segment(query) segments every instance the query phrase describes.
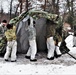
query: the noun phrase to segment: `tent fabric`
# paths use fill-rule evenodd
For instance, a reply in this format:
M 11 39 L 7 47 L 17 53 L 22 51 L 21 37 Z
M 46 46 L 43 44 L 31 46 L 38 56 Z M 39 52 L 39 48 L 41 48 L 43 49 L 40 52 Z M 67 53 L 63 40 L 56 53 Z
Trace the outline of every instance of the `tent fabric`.
M 37 34 L 36 37 L 37 47 L 38 51 L 45 51 L 46 50 L 47 52 L 46 43 L 46 23 L 47 19 L 54 21 L 55 23 L 59 23 L 58 22 L 56 22 L 60 20 L 57 20 L 58 16 L 59 15 L 49 13 L 44 11 L 37 11 L 33 10 L 35 11 L 27 11 L 20 14 L 19 16 L 12 19 L 11 19 L 9 23 L 14 23 L 12 24 L 17 25 L 17 29 L 16 34 L 17 32 L 17 39 L 18 45 L 17 49 L 18 47 L 18 52 L 22 53 L 26 53 L 26 51 L 27 51 L 29 46 L 28 41 L 28 32 L 26 30 L 28 24 L 28 20 L 30 16 L 35 20 L 36 24 L 35 23 L 36 33 Z
M 45 38 L 46 34 L 46 19 L 45 18 L 41 18 L 37 20 L 35 20 L 36 24 L 35 26 L 36 30 L 36 35 L 37 33 L 36 37 L 37 47 L 38 51 L 43 51 L 47 50 L 46 47 L 46 36 Z M 18 48 L 18 52 L 21 53 L 26 53 L 26 51 L 27 51 L 29 47 L 28 38 L 28 32 L 26 31 L 27 23 L 28 25 L 27 21 L 25 22 L 21 21 L 18 25 L 18 26 L 22 25 L 22 26 L 20 30 L 17 35 Z

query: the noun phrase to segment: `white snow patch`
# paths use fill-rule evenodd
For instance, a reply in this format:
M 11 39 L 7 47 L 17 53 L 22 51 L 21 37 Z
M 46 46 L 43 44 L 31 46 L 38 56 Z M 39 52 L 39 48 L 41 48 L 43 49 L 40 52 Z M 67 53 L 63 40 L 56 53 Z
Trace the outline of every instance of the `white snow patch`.
M 53 64 L 55 65 L 52 64 L 48 65 L 33 65 L 29 64 L 25 65 L 25 64 L 18 65 L 15 63 L 4 63 L 6 64 L 0 63 L 0 75 L 5 75 L 3 74 L 8 75 L 13 74 L 11 75 L 15 74 L 14 75 L 16 74 L 21 75 L 44 75 L 42 74 L 47 75 L 53 74 L 54 75 L 66 74 L 70 74 L 71 75 L 76 74 L 76 68 L 75 70 L 76 66 L 76 65 L 69 66 L 67 67 L 68 66 L 58 65 Z

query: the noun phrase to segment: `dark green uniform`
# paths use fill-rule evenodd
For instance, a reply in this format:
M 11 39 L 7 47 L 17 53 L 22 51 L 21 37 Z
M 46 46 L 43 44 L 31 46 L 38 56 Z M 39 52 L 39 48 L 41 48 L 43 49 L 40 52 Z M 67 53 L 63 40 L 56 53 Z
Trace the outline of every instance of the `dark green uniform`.
M 47 38 L 48 38 L 55 35 L 55 25 L 51 24 L 53 25 L 47 25 L 46 30 L 46 34 Z

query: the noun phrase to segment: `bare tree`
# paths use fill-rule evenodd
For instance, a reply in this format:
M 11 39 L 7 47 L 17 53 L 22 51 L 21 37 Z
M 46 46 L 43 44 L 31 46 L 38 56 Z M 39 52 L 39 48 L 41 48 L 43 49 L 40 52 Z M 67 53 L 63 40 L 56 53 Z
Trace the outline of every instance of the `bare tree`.
M 22 0 L 18 0 L 20 4 L 20 14 L 22 11 Z
M 15 10 L 15 15 L 14 16 L 18 15 L 17 14 L 17 11 L 20 4 L 21 3 L 17 4 L 16 11 Z
M 48 1 L 45 0 L 44 10 L 45 12 L 46 6 L 46 2 Z
M 28 12 L 28 8 L 29 4 L 28 6 L 28 0 L 26 0 L 26 9 Z
M 12 17 L 12 4 L 13 0 L 11 0 L 10 5 L 10 20 Z

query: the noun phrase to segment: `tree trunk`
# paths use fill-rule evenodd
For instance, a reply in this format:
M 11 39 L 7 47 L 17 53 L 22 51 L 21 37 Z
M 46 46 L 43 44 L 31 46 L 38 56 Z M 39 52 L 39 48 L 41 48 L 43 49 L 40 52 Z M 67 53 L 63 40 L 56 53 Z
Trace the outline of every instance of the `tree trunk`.
M 55 13 L 55 0 L 52 0 L 52 13 Z
M 71 0 L 71 11 L 72 17 L 74 15 L 73 10 L 73 1 L 75 0 Z
M 56 14 L 60 15 L 59 14 L 59 4 L 58 6 L 59 0 L 57 0 L 56 7 Z
M 22 13 L 22 0 L 18 0 L 20 4 L 20 13 Z
M 46 10 L 46 0 L 45 0 L 44 11 Z
M 28 0 L 26 0 L 26 11 L 28 11 Z
M 15 13 L 15 17 L 17 15 L 17 11 L 20 4 L 20 2 L 17 6 Z
M 11 16 L 12 12 L 12 4 L 13 0 L 11 0 L 10 5 L 10 20 L 11 18 L 12 14 Z

